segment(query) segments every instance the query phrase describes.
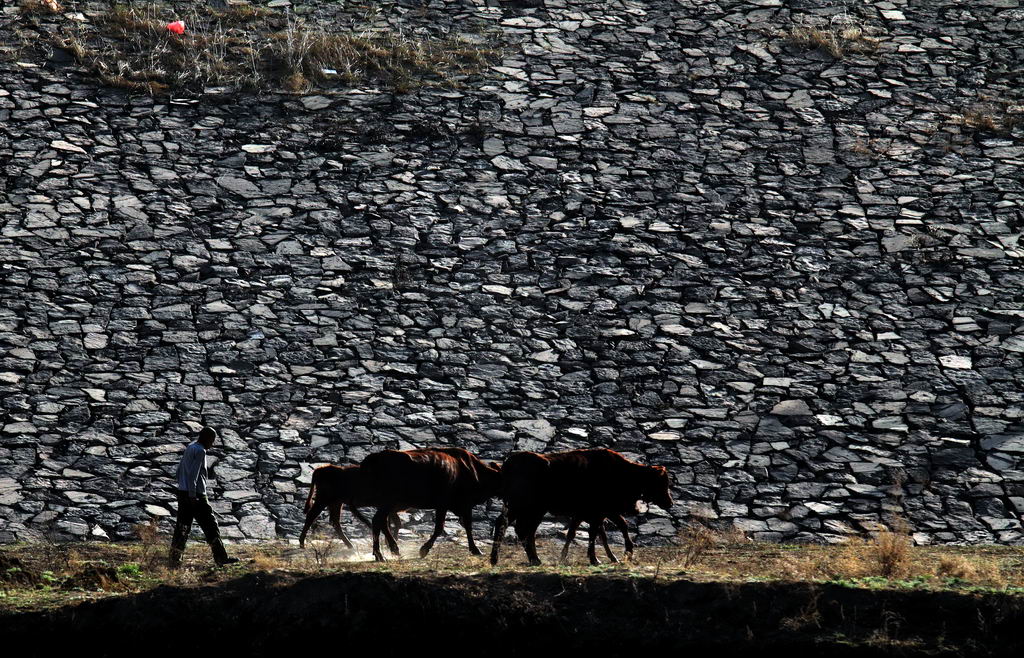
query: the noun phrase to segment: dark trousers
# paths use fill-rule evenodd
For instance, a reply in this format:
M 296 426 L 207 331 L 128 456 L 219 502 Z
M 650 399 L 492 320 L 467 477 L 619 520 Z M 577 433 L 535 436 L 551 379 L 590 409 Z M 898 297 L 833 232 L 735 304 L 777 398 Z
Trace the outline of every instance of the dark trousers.
M 219 563 L 226 559 L 226 554 L 213 511 L 206 497 L 197 498 L 194 502 L 190 499 L 187 492 L 178 490 L 177 495 L 178 509 L 174 534 L 171 546 L 170 559 L 171 565 L 177 565 L 180 561 L 190 533 L 193 521 L 198 522 L 213 553 L 215 560 Z

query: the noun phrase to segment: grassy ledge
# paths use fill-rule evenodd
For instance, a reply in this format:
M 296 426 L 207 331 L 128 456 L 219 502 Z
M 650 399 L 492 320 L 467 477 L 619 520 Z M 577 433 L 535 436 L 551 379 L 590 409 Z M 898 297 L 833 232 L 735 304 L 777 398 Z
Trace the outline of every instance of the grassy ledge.
M 639 547 L 632 561 L 589 566 L 582 541 L 571 550 L 569 564 L 559 564 L 560 540 L 550 539 L 539 542 L 544 567 L 528 568 L 521 547 L 509 543 L 504 546 L 499 567 L 491 567 L 486 557 L 470 556 L 460 538 L 438 544 L 425 560 L 417 558 L 418 541 L 406 536 L 401 556 L 386 563 L 373 563 L 366 540 L 357 540 L 356 550 L 347 550 L 331 533 L 316 534 L 303 551 L 293 542 L 279 541 L 232 545 L 231 552 L 243 559 L 241 563 L 226 569 L 215 568 L 203 541 L 190 542 L 183 569 L 170 570 L 165 567 L 169 538 L 152 524 L 139 526 L 139 542 L 114 543 L 63 543 L 50 540 L 28 544 L 0 546 L 0 611 L 42 609 L 85 600 L 141 593 L 163 585 L 186 587 L 224 582 L 246 574 L 281 572 L 301 577 L 337 573 L 370 572 L 401 576 L 475 575 L 505 573 L 551 574 L 574 577 L 608 575 L 645 580 L 732 583 L 798 583 L 839 586 L 856 589 L 1005 594 L 1013 596 L 1024 594 L 1024 549 L 1004 546 L 913 546 L 906 533 L 883 531 L 870 540 L 854 539 L 837 546 L 767 544 L 749 541 L 739 532 L 721 533 L 697 525 L 680 533 L 670 546 Z M 621 556 L 621 546 L 612 548 Z
M 217 10 L 195 5 L 178 9 L 157 3 L 117 6 L 90 17 L 66 15 L 37 3 L 23 12 L 22 21 L 56 20 L 58 29 L 45 39 L 48 46 L 65 52 L 87 71 L 109 86 L 156 94 L 172 91 L 200 92 L 208 87 L 226 87 L 240 90 L 303 93 L 311 90 L 362 85 L 383 87 L 401 93 L 423 85 L 457 86 L 466 78 L 485 69 L 497 56 L 497 51 L 459 36 L 444 38 L 422 38 L 394 30 L 369 29 L 356 32 L 337 32 L 289 13 L 246 5 Z M 178 35 L 167 28 L 174 21 L 184 22 L 184 32 Z

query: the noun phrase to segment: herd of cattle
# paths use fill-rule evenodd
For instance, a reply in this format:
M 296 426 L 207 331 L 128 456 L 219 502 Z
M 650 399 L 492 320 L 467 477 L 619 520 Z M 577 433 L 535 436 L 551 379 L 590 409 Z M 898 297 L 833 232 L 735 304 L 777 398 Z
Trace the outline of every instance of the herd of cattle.
M 313 471 L 310 492 L 305 505 L 306 519 L 300 538 L 300 546 L 321 512 L 328 508 L 331 523 L 347 547 L 353 547 L 340 525 L 342 507 L 348 505 L 354 516 L 373 529 L 373 555 L 377 561 L 385 561 L 379 542 L 382 533 L 391 552 L 397 555 L 398 511 L 410 509 L 434 509 L 435 529 L 419 553 L 425 557 L 442 531 L 447 511 L 455 513 L 466 532 L 469 550 L 475 555 L 482 555 L 473 538 L 472 508 L 496 496 L 503 500 L 503 509 L 495 522 L 490 562 L 496 565 L 507 526 L 511 524 L 525 549 L 531 565 L 540 565 L 534 535 L 545 514 L 569 518 L 567 538 L 561 554 L 563 562 L 580 523 L 587 522 L 590 529 L 588 556 L 592 564 L 598 564 L 594 541 L 599 538 L 610 560 L 617 561 L 609 547 L 603 527 L 605 519 L 610 519 L 623 534 L 627 558 L 634 550 L 623 515 L 637 513 L 638 499 L 667 510 L 672 506 L 668 472 L 663 466 L 644 466 L 608 449 L 593 449 L 544 454 L 529 452 L 512 452 L 501 465 L 485 462 L 461 447 L 401 451 L 387 450 L 369 455 L 357 466 L 323 466 Z M 372 521 L 363 516 L 358 507 L 376 507 Z

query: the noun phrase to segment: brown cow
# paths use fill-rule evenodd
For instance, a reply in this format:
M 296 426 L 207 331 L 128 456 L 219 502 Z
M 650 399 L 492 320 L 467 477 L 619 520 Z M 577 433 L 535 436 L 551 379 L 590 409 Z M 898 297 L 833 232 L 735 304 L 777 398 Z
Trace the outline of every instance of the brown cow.
M 372 524 L 356 507 L 365 505 L 358 500 L 359 490 L 362 482 L 359 476 L 359 466 L 355 465 L 346 466 L 326 465 L 313 470 L 310 489 L 304 508 L 306 515 L 305 523 L 299 539 L 300 547 L 304 547 L 304 541 L 308 532 L 320 514 L 325 508 L 329 509 L 329 518 L 338 535 L 350 550 L 353 546 L 341 527 L 340 519 L 343 506 L 348 505 L 355 517 L 372 529 Z M 395 534 L 399 526 L 397 514 L 392 514 L 389 521 Z
M 627 555 L 633 548 L 622 515 L 636 514 L 636 500 L 643 500 L 668 510 L 672 505 L 668 473 L 664 467 L 638 464 L 613 451 L 605 449 L 587 449 L 541 455 L 530 452 L 514 452 L 505 461 L 501 469 L 503 509 L 495 524 L 490 564 L 497 564 L 501 542 L 507 527 L 511 522 L 524 546 L 531 565 L 541 565 L 535 546 L 535 533 L 545 513 L 570 517 L 570 530 L 572 534 L 580 521 L 587 521 L 590 527 L 589 557 L 592 564 L 598 564 L 595 551 L 595 538 L 603 534 L 603 522 L 607 517 L 613 520 L 626 537 Z
M 475 544 L 472 532 L 472 507 L 498 495 L 501 482 L 500 470 L 461 448 L 438 448 L 406 451 L 387 450 L 367 456 L 360 465 L 362 483 L 360 500 L 378 509 L 372 520 L 373 536 L 373 552 L 376 560 L 381 561 L 385 559 L 380 549 L 379 538 L 382 531 L 390 549 L 394 554 L 398 554 L 398 546 L 385 521 L 393 511 L 412 508 L 435 510 L 435 525 L 433 533 L 420 550 L 421 558 L 427 555 L 437 537 L 442 533 L 446 514 L 450 510 L 455 513 L 466 532 L 470 552 L 476 555 L 482 554 Z

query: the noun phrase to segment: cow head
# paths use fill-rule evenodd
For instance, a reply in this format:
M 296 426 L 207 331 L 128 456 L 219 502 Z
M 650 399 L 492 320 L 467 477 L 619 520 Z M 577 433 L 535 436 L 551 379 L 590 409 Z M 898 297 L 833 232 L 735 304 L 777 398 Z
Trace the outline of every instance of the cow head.
M 669 489 L 670 482 L 668 472 L 666 468 L 662 466 L 648 467 L 646 480 L 641 499 L 647 502 L 658 506 L 667 511 L 672 507 L 673 503 Z
M 478 475 L 482 491 L 488 499 L 500 495 L 502 482 L 501 473 L 501 464 L 497 462 L 481 462 L 481 468 L 478 469 Z

